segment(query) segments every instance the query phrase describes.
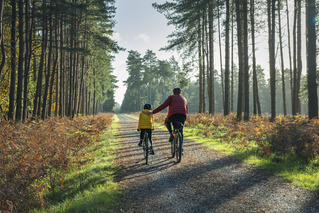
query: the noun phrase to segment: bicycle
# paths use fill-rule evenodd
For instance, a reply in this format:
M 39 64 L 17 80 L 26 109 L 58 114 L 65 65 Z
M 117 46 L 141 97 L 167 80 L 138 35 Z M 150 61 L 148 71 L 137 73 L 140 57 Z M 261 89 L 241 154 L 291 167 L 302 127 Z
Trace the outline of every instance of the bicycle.
M 149 145 L 149 136 L 147 131 L 145 131 L 144 134 L 142 143 L 144 155 L 146 162 L 146 166 L 148 163 L 148 157 L 150 153 L 151 155 L 151 149 Z
M 171 150 L 172 158 L 176 157 L 178 163 L 181 162 L 182 153 L 182 149 L 183 139 L 182 130 L 184 125 L 181 122 L 177 121 L 178 122 L 173 122 L 174 129 L 173 133 L 174 137 L 173 141 L 171 143 Z

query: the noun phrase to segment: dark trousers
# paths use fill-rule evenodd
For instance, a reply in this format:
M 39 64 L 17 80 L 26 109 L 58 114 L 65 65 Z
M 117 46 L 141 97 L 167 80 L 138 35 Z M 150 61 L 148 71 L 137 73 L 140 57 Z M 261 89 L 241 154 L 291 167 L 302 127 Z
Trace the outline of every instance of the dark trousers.
M 171 136 L 173 134 L 172 131 L 172 125 L 173 125 L 175 121 L 179 121 L 180 122 L 184 125 L 185 124 L 186 116 L 183 114 L 175 114 L 171 116 L 167 119 L 166 119 L 165 123 L 168 130 Z M 182 135 L 183 138 L 183 129 L 180 130 L 180 131 Z
M 142 141 L 144 136 L 144 133 L 147 132 L 148 133 L 148 137 L 151 145 L 151 147 L 153 143 L 152 142 L 152 130 L 150 129 L 141 129 L 140 136 L 140 141 Z

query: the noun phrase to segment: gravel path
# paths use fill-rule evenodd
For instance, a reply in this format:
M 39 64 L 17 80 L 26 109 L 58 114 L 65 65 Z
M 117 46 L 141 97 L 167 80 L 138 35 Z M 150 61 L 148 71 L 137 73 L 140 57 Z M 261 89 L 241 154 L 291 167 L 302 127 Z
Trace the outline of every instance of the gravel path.
M 170 145 L 167 132 L 160 129 L 155 129 L 153 136 L 155 155 L 150 156 L 149 165 L 145 165 L 142 149 L 137 146 L 139 139 L 139 132 L 137 132 L 137 120 L 131 118 L 124 115 L 118 115 L 120 123 L 119 135 L 121 146 L 118 150 L 117 162 L 121 167 L 116 178 L 119 184 L 126 192 L 121 198 L 123 209 L 118 209 L 117 212 L 194 212 L 291 212 L 319 212 L 319 193 L 310 191 L 293 186 L 288 182 L 267 172 L 258 169 L 227 156 L 219 152 L 205 147 L 190 140 L 184 139 L 184 153 L 181 163 L 177 164 L 175 159 L 170 158 Z

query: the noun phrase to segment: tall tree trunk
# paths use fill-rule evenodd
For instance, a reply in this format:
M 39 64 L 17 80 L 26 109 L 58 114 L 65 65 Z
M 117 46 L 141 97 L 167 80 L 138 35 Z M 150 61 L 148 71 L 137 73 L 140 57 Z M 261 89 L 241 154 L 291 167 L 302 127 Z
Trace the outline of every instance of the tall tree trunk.
M 3 40 L 3 16 L 4 12 L 3 14 L 4 8 L 4 1 L 2 0 L 0 3 L 0 45 L 2 57 L 0 67 L 0 76 L 1 76 L 2 71 L 4 67 L 6 59 L 5 54 L 5 50 Z M 1 82 L 1 78 L 0 78 L 0 82 Z
M 288 0 L 286 0 L 286 9 L 287 25 L 288 42 L 289 64 L 290 70 L 290 87 L 291 95 L 291 99 L 292 101 L 293 93 L 293 83 L 292 64 L 291 47 L 290 30 L 289 13 Z
M 209 3 L 209 74 L 207 77 L 209 80 L 208 90 L 210 91 L 209 108 L 209 113 L 215 113 L 215 103 L 214 84 L 214 41 L 213 34 L 214 36 L 213 27 L 213 10 L 212 3 Z
M 72 116 L 73 103 L 74 91 L 74 84 L 73 86 L 74 80 L 74 75 L 73 77 L 74 71 L 74 52 L 72 51 L 70 51 L 69 58 L 69 65 L 70 63 L 69 72 L 69 90 L 68 105 L 67 116 Z M 70 37 L 70 46 L 71 50 L 74 49 L 74 31 L 75 33 L 74 19 L 75 18 L 71 17 Z
M 93 87 L 94 91 L 92 92 L 94 92 L 93 97 L 93 113 L 91 114 L 95 115 L 96 113 L 96 109 L 95 111 L 96 107 L 96 71 L 94 67 L 93 71 L 94 77 L 94 86 L 93 84 L 94 88 Z
M 42 85 L 42 81 L 44 66 L 44 62 L 46 57 L 47 41 L 48 32 L 47 28 L 46 7 L 46 1 L 44 0 L 42 4 L 43 8 L 43 16 L 42 35 L 41 52 L 41 56 L 40 61 L 37 78 L 37 84 L 35 97 L 34 104 L 33 116 L 40 116 L 41 97 Z
M 54 57 L 54 61 L 52 69 L 51 80 L 50 78 L 49 94 L 48 111 L 48 116 L 51 117 L 52 110 L 53 96 L 53 87 L 57 68 L 59 56 L 58 51 L 58 30 L 58 24 L 57 17 L 55 21 L 55 25 L 54 29 L 55 35 L 54 37 L 56 49 L 55 50 Z M 56 95 L 58 91 L 58 88 L 56 85 Z M 54 108 L 57 108 L 57 101 L 55 105 L 56 107 Z M 58 82 L 58 78 L 56 78 L 57 83 Z M 52 38 L 52 44 L 53 42 L 53 36 Z
M 231 0 L 232 4 L 231 2 L 232 7 L 231 8 L 232 10 L 231 15 L 232 13 L 231 20 L 231 52 L 231 96 L 230 100 L 231 108 L 231 112 L 235 111 L 234 110 L 234 59 L 233 55 L 234 37 L 234 29 L 233 31 L 234 25 L 234 2 L 235 1 Z
M 268 38 L 269 48 L 269 59 L 270 79 L 271 99 L 271 121 L 274 121 L 276 114 L 275 102 L 276 98 L 275 77 L 275 0 L 268 0 L 268 30 L 269 34 Z
M 60 30 L 60 64 L 59 62 L 60 68 L 60 86 L 59 111 L 59 115 L 62 116 L 64 115 L 65 103 L 65 83 L 64 84 L 65 80 L 64 69 L 63 70 L 64 61 L 63 44 L 63 24 L 63 20 L 60 20 L 60 26 L 59 24 Z M 62 19 L 62 17 L 59 18 Z
M 221 46 L 222 46 L 221 39 L 220 20 L 220 9 L 218 5 L 218 31 L 219 45 L 220 61 L 220 67 L 221 73 L 220 78 L 221 76 L 221 82 L 222 96 L 223 110 L 225 107 L 225 99 L 224 82 L 223 69 L 223 65 L 222 61 L 223 61 L 222 55 L 222 51 Z
M 19 18 L 19 52 L 18 71 L 18 78 L 17 89 L 16 108 L 16 115 L 15 120 L 17 121 L 21 121 L 22 117 L 22 101 L 23 87 L 24 61 L 24 35 L 24 24 L 23 26 L 24 20 L 24 5 L 23 0 L 19 0 L 18 2 Z
M 198 55 L 199 73 L 199 113 L 202 113 L 203 111 L 203 100 L 204 102 L 203 95 L 203 80 L 202 75 L 203 77 L 202 63 L 202 59 L 201 42 L 201 20 L 199 17 L 198 26 Z
M 302 69 L 302 54 L 301 49 L 302 51 L 301 44 L 301 1 L 297 1 L 298 5 L 297 23 L 297 85 L 296 96 L 297 104 L 296 108 L 298 113 L 301 114 L 301 105 L 299 96 L 300 92 L 301 77 Z
M 73 116 L 72 114 L 73 118 L 75 114 L 77 114 L 76 110 L 77 110 L 78 93 L 78 75 L 79 59 L 79 53 L 76 54 L 75 62 L 76 60 L 75 64 L 75 68 L 74 71 L 75 69 L 74 82 L 75 80 L 74 85 L 75 85 L 74 88 L 75 93 L 74 94 L 74 101 Z M 76 48 L 78 48 L 78 46 L 76 43 Z
M 306 20 L 307 50 L 307 64 L 308 86 L 308 111 L 309 119 L 316 118 L 318 117 L 318 103 L 317 88 L 317 84 L 316 80 L 317 78 L 317 67 L 316 60 L 317 48 L 316 41 L 317 37 L 316 34 L 315 21 L 314 19 L 316 16 L 315 0 L 307 0 L 306 3 Z
M 32 4 L 31 25 L 30 27 L 30 19 L 29 15 L 30 11 L 30 4 L 29 0 L 26 0 L 25 5 L 25 34 L 26 42 L 25 61 L 24 81 L 23 107 L 23 113 L 22 118 L 24 122 L 27 117 L 27 108 L 29 100 L 28 99 L 28 91 L 29 75 L 31 62 L 32 48 L 32 43 L 33 45 L 32 38 L 32 33 L 34 28 L 34 24 L 35 4 L 33 0 Z
M 9 108 L 8 117 L 11 121 L 12 120 L 14 119 L 15 99 L 15 93 L 16 73 L 16 16 L 17 18 L 16 9 L 16 0 L 12 0 L 12 7 L 11 26 L 11 80 L 10 84 L 9 103 Z
M 286 98 L 285 85 L 284 68 L 283 53 L 282 36 L 281 16 L 281 12 L 280 7 L 281 9 L 281 4 L 280 0 L 278 2 L 278 15 L 279 33 L 280 51 L 281 68 L 282 86 L 283 104 L 283 111 L 284 115 L 287 115 L 286 106 Z
M 293 33 L 293 78 L 292 82 L 293 86 L 292 93 L 292 115 L 296 115 L 297 113 L 297 95 L 296 97 L 297 91 L 297 46 L 296 39 L 297 23 L 297 0 L 294 0 L 294 14 Z
M 261 108 L 259 98 L 258 89 L 258 85 L 256 69 L 256 64 L 255 45 L 255 29 L 254 8 L 254 4 L 255 4 L 254 0 L 250 0 L 250 9 L 251 27 L 251 31 L 252 49 L 252 61 L 253 79 L 253 100 L 254 114 L 257 115 L 255 114 L 261 115 Z
M 243 30 L 243 47 L 244 68 L 244 97 L 245 101 L 244 120 L 247 121 L 249 120 L 249 74 L 248 55 L 248 36 L 247 17 L 247 0 L 244 0 L 242 1 L 243 5 L 243 21 L 244 25 Z
M 206 112 L 206 104 L 205 93 L 206 83 L 205 66 L 205 57 L 206 53 L 205 48 L 205 12 L 203 12 L 203 16 L 202 31 L 202 67 L 203 71 L 202 74 L 203 80 L 202 79 L 203 86 L 202 84 L 203 96 L 203 100 L 202 111 L 205 112 Z
M 240 4 L 240 0 L 236 0 L 236 7 L 237 23 L 238 51 L 239 68 L 238 89 L 237 111 L 237 117 L 238 121 L 241 121 L 242 119 L 242 111 L 243 87 L 243 39 L 242 24 L 242 20 Z
M 51 63 L 52 59 L 53 41 L 53 33 L 52 14 L 52 0 L 50 5 L 49 20 L 49 29 L 50 33 L 49 42 L 48 56 L 47 61 L 47 70 L 45 80 L 44 94 L 43 96 L 42 111 L 41 118 L 44 119 L 45 119 L 46 115 L 47 104 L 49 85 L 50 78 L 51 68 L 52 70 Z
M 226 22 L 225 37 L 225 96 L 224 101 L 225 99 L 224 110 L 224 115 L 228 115 L 230 111 L 229 94 L 229 80 L 230 76 L 229 63 L 229 25 L 230 16 L 229 7 L 229 0 L 226 0 L 226 19 L 225 24 Z

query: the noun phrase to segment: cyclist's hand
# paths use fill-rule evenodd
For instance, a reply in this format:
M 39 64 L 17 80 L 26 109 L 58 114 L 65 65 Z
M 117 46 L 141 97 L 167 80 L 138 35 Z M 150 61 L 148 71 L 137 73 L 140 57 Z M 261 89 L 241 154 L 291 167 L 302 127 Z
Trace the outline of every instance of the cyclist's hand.
M 152 112 L 148 112 L 147 115 L 150 116 L 154 113 Z

